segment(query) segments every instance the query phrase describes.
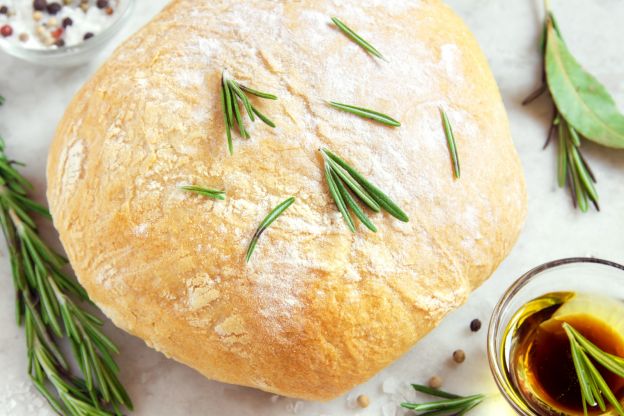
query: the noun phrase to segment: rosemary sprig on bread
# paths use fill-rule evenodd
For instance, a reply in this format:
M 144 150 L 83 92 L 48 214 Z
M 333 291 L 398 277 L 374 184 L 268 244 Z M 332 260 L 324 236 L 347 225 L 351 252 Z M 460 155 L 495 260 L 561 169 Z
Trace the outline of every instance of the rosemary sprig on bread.
M 14 168 L 20 163 L 8 159 L 4 151 L 4 143 L 0 141 L 0 224 L 7 244 L 15 290 L 17 323 L 25 327 L 28 356 L 28 372 L 36 388 L 47 400 L 53 409 L 60 414 L 76 416 L 89 415 L 97 416 L 120 415 L 122 408 L 132 409 L 132 402 L 118 378 L 119 369 L 113 357 L 118 353 L 117 348 L 101 330 L 102 321 L 82 307 L 79 302 L 89 302 L 87 292 L 66 273 L 65 268 L 68 262 L 40 237 L 33 213 L 50 220 L 48 210 L 28 197 L 33 185 Z M 71 355 L 83 374 L 82 379 L 71 369 L 65 350 Z M 72 348 L 64 348 L 67 343 Z
M 324 161 L 325 176 L 330 193 L 350 230 L 356 232 L 355 224 L 349 212 L 349 207 L 363 224 L 373 232 L 378 230 L 356 202 L 356 197 L 373 211 L 378 213 L 382 209 L 401 221 L 408 222 L 410 218 L 388 196 L 342 159 L 327 149 L 321 149 Z
M 275 124 L 252 104 L 247 95 L 250 94 L 264 99 L 277 100 L 276 96 L 272 94 L 263 92 L 241 85 L 226 72 L 228 71 L 223 71 L 221 81 L 221 103 L 226 129 L 226 133 L 229 152 L 233 155 L 233 148 L 232 131 L 237 127 L 241 138 L 248 139 L 251 137 L 244 124 L 243 117 L 243 112 L 240 108 L 241 103 L 250 120 L 254 122 L 256 116 L 270 127 L 275 128 Z

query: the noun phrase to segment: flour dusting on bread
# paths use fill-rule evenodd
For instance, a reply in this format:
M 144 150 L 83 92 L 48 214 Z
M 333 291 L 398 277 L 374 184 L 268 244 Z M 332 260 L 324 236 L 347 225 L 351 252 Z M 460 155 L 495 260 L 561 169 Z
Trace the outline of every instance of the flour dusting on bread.
M 160 16 L 125 43 L 76 96 L 60 126 L 50 152 L 48 197 L 55 223 L 76 273 L 94 301 L 118 324 L 161 351 L 215 379 L 307 399 L 330 399 L 361 382 L 408 350 L 491 274 L 516 240 L 525 212 L 525 188 L 500 97 L 481 51 L 459 18 L 438 0 L 246 0 L 173 0 Z M 358 223 L 355 235 L 348 230 L 327 189 L 319 148 L 329 147 L 382 189 L 407 212 L 411 222 L 403 223 L 384 213 L 366 212 L 379 229 L 373 234 Z M 221 71 L 227 70 L 244 85 L 277 94 L 278 101 L 250 98 L 277 125 L 276 129 L 244 119 L 252 138 L 244 140 L 234 131 L 234 155 L 228 155 L 220 96 Z M 280 202 L 291 195 L 297 200 L 262 236 L 249 264 L 244 253 L 260 221 Z M 327 99 L 365 107 L 391 115 L 403 124 L 392 128 L 331 108 Z M 453 122 L 462 169 L 461 180 L 455 180 L 438 109 L 443 107 Z M 330 23 L 332 15 L 341 18 L 382 52 L 389 62 L 373 58 Z M 226 190 L 224 202 L 179 190 L 184 183 Z

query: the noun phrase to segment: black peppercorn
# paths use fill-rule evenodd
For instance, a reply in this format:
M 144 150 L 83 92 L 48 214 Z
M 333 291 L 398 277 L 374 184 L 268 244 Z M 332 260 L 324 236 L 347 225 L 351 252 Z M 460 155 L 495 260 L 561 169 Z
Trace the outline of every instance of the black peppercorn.
M 8 7 L 6 6 L 0 6 L 0 14 L 4 14 L 4 15 L 8 14 Z
M 101 9 L 108 7 L 109 1 L 107 0 L 98 0 L 96 3 L 97 7 Z
M 470 328 L 472 332 L 478 332 L 481 328 L 482 324 L 480 320 L 478 319 L 473 319 L 470 324 Z
M 62 26 L 63 28 L 67 28 L 69 26 L 73 25 L 73 20 L 71 18 L 67 17 L 62 20 Z
M 83 40 L 85 40 L 85 41 L 95 36 L 94 35 L 94 34 L 90 32 L 89 32 L 84 35 Z
M 34 0 L 33 2 L 33 6 L 34 10 L 39 11 L 45 11 L 47 7 L 47 1 L 45 0 Z
M 62 39 L 58 39 L 55 43 L 56 46 L 59 47 L 64 47 L 65 45 L 65 41 Z
M 62 9 L 62 5 L 58 3 L 52 3 L 48 5 L 46 9 L 49 14 L 52 15 L 56 15 Z

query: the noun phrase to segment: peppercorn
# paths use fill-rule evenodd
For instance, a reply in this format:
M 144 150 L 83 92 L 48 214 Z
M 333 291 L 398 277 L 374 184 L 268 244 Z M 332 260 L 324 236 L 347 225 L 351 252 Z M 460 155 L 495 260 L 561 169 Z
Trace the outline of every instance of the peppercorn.
M 356 401 L 357 401 L 358 406 L 362 408 L 366 408 L 369 406 L 370 402 L 368 396 L 362 394 L 358 396 Z
M 434 389 L 439 389 L 442 385 L 443 381 L 441 377 L 437 376 L 434 376 L 430 378 L 428 382 L 429 387 L 433 388 Z
M 109 3 L 109 1 L 107 0 L 97 0 L 96 5 L 99 9 L 103 9 L 108 7 Z
M 95 36 L 94 35 L 94 34 L 90 32 L 89 32 L 84 35 L 83 40 L 85 40 L 85 41 Z
M 20 41 L 25 43 L 26 42 L 30 39 L 30 37 L 27 32 L 26 34 L 25 32 L 19 35 L 19 39 Z
M 54 38 L 56 39 L 60 39 L 62 36 L 64 32 L 64 29 L 60 27 L 59 27 L 51 33 Z
M 478 319 L 473 319 L 470 324 L 470 328 L 472 332 L 477 332 L 481 329 L 482 325 L 481 321 Z
M 37 22 L 41 20 L 43 17 L 43 15 L 41 11 L 37 11 L 33 12 L 33 20 Z
M 60 12 L 63 7 L 61 4 L 55 2 L 48 5 L 46 9 L 48 13 L 52 15 L 56 15 L 59 11 Z
M 13 28 L 9 25 L 8 24 L 1 27 L 0 28 L 0 35 L 2 35 L 4 37 L 8 37 L 12 35 L 13 33 Z
M 0 14 L 2 14 L 7 15 L 9 10 L 7 6 L 0 6 Z
M 34 0 L 33 2 L 33 6 L 34 10 L 39 11 L 45 11 L 47 7 L 47 1 L 45 0 Z
M 66 28 L 73 25 L 73 20 L 69 17 L 67 17 L 62 20 L 62 27 L 65 28 Z
M 106 14 L 109 15 L 109 16 L 114 14 L 114 9 L 111 7 L 107 7 L 105 10 Z
M 453 360 L 457 363 L 459 364 L 464 362 L 466 357 L 465 352 L 462 350 L 460 349 L 453 352 Z
M 65 41 L 63 39 L 60 39 L 56 40 L 54 44 L 58 47 L 61 48 L 59 47 L 64 47 L 65 45 Z

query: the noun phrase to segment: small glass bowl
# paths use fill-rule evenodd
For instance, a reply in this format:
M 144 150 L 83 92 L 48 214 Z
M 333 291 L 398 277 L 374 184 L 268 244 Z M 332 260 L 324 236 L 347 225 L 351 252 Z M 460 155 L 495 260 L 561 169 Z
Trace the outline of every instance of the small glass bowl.
M 547 293 L 556 292 L 586 292 L 604 295 L 619 299 L 624 299 L 624 266 L 613 262 L 594 258 L 567 258 L 546 263 L 531 270 L 519 278 L 505 293 L 499 301 L 494 310 L 490 321 L 487 340 L 487 352 L 490 367 L 497 385 L 504 398 L 520 416 L 544 416 L 537 413 L 529 406 L 512 381 L 511 376 L 508 370 L 511 342 L 511 333 L 505 337 L 505 331 L 510 321 L 517 311 L 528 302 Z M 604 415 L 611 415 L 610 411 Z
M 0 48 L 8 54 L 20 59 L 39 65 L 55 67 L 68 67 L 77 66 L 86 63 L 99 53 L 104 46 L 119 32 L 131 14 L 134 6 L 134 0 L 121 0 L 116 10 L 115 14 L 117 17 L 111 24 L 102 31 L 86 41 L 73 46 L 69 46 L 51 49 L 38 49 L 26 48 L 17 43 L 3 41 L 0 37 Z

